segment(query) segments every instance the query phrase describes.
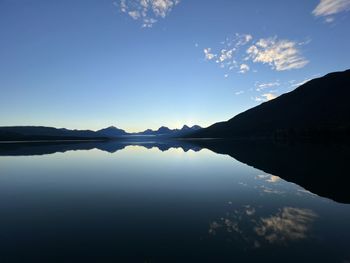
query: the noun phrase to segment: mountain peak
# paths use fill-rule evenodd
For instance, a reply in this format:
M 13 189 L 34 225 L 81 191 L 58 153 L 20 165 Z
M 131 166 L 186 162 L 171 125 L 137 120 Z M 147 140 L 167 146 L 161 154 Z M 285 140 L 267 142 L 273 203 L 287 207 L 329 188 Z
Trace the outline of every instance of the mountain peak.
M 118 128 L 114 126 L 110 126 L 106 128 L 104 128 L 104 130 L 111 129 L 118 129 Z
M 170 129 L 169 128 L 165 126 L 162 126 L 156 131 L 161 132 L 168 132 L 172 130 Z
M 194 125 L 189 129 L 193 130 L 197 130 L 202 129 L 202 127 L 198 125 Z
M 113 137 L 117 137 L 128 134 L 125 131 L 114 126 L 110 126 L 108 127 L 97 131 L 98 134 L 100 134 L 104 136 Z

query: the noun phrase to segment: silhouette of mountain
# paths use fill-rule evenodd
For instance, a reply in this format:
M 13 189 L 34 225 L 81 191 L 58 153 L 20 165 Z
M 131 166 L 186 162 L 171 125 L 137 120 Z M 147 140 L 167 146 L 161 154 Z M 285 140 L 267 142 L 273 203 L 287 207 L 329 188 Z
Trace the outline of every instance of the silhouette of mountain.
M 202 127 L 198 125 L 193 125 L 193 126 L 189 128 L 192 130 L 198 130 L 202 129 Z M 186 126 L 185 124 L 184 127 Z
M 158 129 L 159 130 L 154 130 L 148 129 L 143 132 L 136 133 L 136 135 L 151 135 L 155 136 L 164 135 L 169 135 L 173 133 L 175 131 L 170 129 L 167 127 L 163 126 Z
M 118 137 L 126 135 L 129 135 L 124 130 L 117 128 L 113 126 L 110 126 L 110 127 L 99 130 L 96 133 L 102 136 L 113 138 L 114 137 Z
M 166 127 L 163 126 L 159 128 L 156 132 L 156 134 L 161 135 L 165 134 L 169 134 L 173 132 L 173 130 L 172 130 L 167 127 Z
M 0 141 L 16 140 L 20 141 L 37 140 L 80 140 L 103 139 L 107 139 L 106 136 L 102 135 L 90 130 L 70 130 L 63 128 L 59 129 L 57 128 L 38 126 L 14 126 L 12 127 L 0 127 Z
M 152 129 L 148 129 L 142 132 L 136 133 L 133 134 L 136 135 L 155 135 L 155 131 L 151 130 Z
M 350 70 L 342 72 L 331 73 L 323 77 L 311 80 L 293 91 L 282 95 L 274 99 L 246 111 L 225 122 L 220 122 L 192 134 L 189 136 L 196 138 L 230 138 L 253 137 L 276 137 L 280 138 L 299 137 L 332 137 L 337 136 L 344 137 L 350 134 Z
M 48 140 L 77 140 L 114 139 L 126 136 L 135 136 L 139 135 L 143 136 L 148 135 L 166 137 L 176 137 L 182 135 L 184 135 L 202 128 L 197 125 L 190 127 L 184 125 L 182 129 L 173 129 L 173 130 L 163 126 L 155 131 L 149 129 L 140 133 L 128 133 L 121 129 L 112 126 L 97 131 L 85 130 L 71 130 L 63 128 L 58 129 L 58 128 L 38 126 L 22 126 L 0 127 L 0 141 L 15 141 Z
M 138 135 L 146 135 L 161 136 L 176 137 L 181 135 L 185 135 L 189 133 L 191 133 L 200 129 L 201 129 L 201 127 L 197 125 L 190 127 L 186 125 L 185 125 L 180 129 L 170 129 L 167 127 L 163 126 L 158 129 L 159 130 L 152 130 L 148 129 L 143 132 L 137 133 L 135 134 Z

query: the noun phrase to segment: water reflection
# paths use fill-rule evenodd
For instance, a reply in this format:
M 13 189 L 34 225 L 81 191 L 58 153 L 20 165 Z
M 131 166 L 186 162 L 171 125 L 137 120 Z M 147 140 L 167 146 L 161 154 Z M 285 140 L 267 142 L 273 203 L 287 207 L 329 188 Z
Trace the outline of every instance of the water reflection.
M 42 155 L 51 154 L 59 152 L 63 153 L 68 151 L 85 150 L 91 150 L 96 149 L 107 152 L 112 153 L 125 149 L 128 146 L 141 146 L 147 149 L 157 148 L 161 151 L 167 151 L 170 149 L 181 149 L 185 152 L 191 150 L 196 152 L 206 147 L 198 146 L 192 143 L 178 140 L 146 140 L 147 138 L 143 140 L 135 138 L 133 139 L 127 139 L 120 141 L 92 141 L 86 142 L 82 141 L 62 142 L 39 142 L 33 143 L 29 142 L 25 143 L 0 143 L 0 156 L 21 156 Z
M 287 180 L 298 184 L 316 194 L 330 198 L 339 202 L 350 203 L 350 193 L 347 186 L 347 178 L 346 174 L 349 174 L 350 144 L 348 143 L 328 144 L 330 145 L 322 144 L 294 142 L 256 141 L 236 141 L 214 140 L 201 140 L 196 143 L 217 153 L 226 154 L 241 162 L 257 168 L 267 173 L 275 175 Z
M 108 142 L 0 145 L 0 209 L 2 213 L 0 220 L 0 262 L 219 262 L 294 261 L 325 262 L 342 262 L 350 257 L 348 246 L 350 242 L 350 207 L 312 194 L 296 184 L 285 181 L 282 174 L 276 173 L 269 174 L 242 163 L 231 157 L 236 150 L 232 148 L 225 154 L 216 154 L 219 145 L 205 147 L 197 142 L 165 141 L 122 141 Z
M 307 233 L 309 228 L 311 224 L 317 216 L 313 211 L 309 209 L 305 209 L 289 207 L 284 207 L 278 212 L 276 214 L 266 218 L 260 218 L 260 222 L 258 224 L 255 228 L 255 231 L 258 236 L 261 236 L 270 243 L 284 243 L 290 241 L 294 241 L 307 238 Z
M 195 141 L 183 140 L 155 140 L 151 138 L 140 138 L 136 137 L 120 141 L 100 142 L 30 143 L 13 144 L 0 143 L 0 156 L 18 156 L 41 155 L 52 154 L 58 152 L 65 152 L 75 150 L 88 150 L 97 149 L 111 153 L 119 151 L 130 145 L 139 146 L 149 149 L 156 148 L 163 152 L 172 149 L 180 149 L 185 152 L 192 151 L 197 152 L 205 148 L 217 153 L 228 155 L 241 162 L 257 168 L 275 176 L 268 178 L 269 182 L 276 182 L 280 176 L 286 180 L 296 183 L 316 194 L 330 198 L 339 202 L 350 203 L 350 193 L 347 187 L 347 181 L 348 161 L 350 158 L 350 144 L 338 145 L 321 145 L 306 143 L 289 144 L 263 141 L 234 141 L 212 140 L 199 140 Z M 280 194 L 269 187 L 269 186 L 263 185 L 262 190 L 267 193 L 273 193 Z
M 283 207 L 271 215 L 265 217 L 260 214 L 262 208 L 257 208 L 247 205 L 239 209 L 227 212 L 225 216 L 211 222 L 208 231 L 210 235 L 215 235 L 223 231 L 229 234 L 228 238 L 235 239 L 239 239 L 251 248 L 259 248 L 262 246 L 278 244 L 288 245 L 289 242 L 296 241 L 308 238 L 309 230 L 313 222 L 317 217 L 316 213 L 310 209 L 291 207 Z

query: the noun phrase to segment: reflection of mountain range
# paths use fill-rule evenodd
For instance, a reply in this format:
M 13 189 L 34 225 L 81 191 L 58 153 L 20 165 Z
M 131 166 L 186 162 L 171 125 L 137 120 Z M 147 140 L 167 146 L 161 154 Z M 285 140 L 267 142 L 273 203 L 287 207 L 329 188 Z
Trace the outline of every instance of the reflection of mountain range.
M 192 134 L 191 137 L 212 138 L 266 137 L 277 137 L 281 138 L 300 137 L 325 138 L 345 137 L 350 135 L 350 105 L 349 101 L 350 93 L 350 70 L 342 72 L 331 73 L 323 77 L 316 79 L 310 81 L 291 92 L 284 94 L 279 97 L 239 114 L 233 118 L 225 122 L 220 122 Z
M 327 197 L 340 202 L 350 203 L 350 194 L 348 189 L 347 176 L 349 168 L 350 152 L 350 144 L 334 145 L 303 143 L 287 144 L 264 140 L 247 141 L 227 140 L 197 140 L 196 144 L 220 154 L 227 154 L 239 161 L 273 175 L 279 176 L 285 180 L 293 182 L 316 194 Z
M 152 140 L 152 138 L 148 140 L 143 137 L 132 136 L 134 137 L 128 139 L 113 141 L 90 141 L 52 142 L 24 143 L 2 143 L 0 149 L 0 156 L 21 156 L 42 155 L 51 154 L 59 152 L 63 153 L 69 151 L 98 149 L 106 152 L 113 153 L 123 149 L 128 146 L 133 145 L 145 147 L 146 149 L 157 148 L 162 151 L 166 151 L 172 148 L 181 148 L 186 152 L 190 150 L 198 151 L 202 148 L 190 143 L 185 143 L 178 140 Z
M 198 130 L 202 128 L 196 125 L 191 127 L 184 125 L 182 129 L 170 129 L 163 126 L 156 130 L 148 130 L 138 133 L 128 133 L 123 130 L 113 126 L 96 131 L 86 130 L 79 130 L 59 129 L 50 127 L 32 126 L 22 126 L 4 127 L 0 127 L 0 141 L 22 141 L 45 140 L 105 140 L 118 138 L 128 136 L 138 136 L 142 135 L 147 136 L 178 137 Z
M 270 174 L 278 176 L 288 181 L 294 182 L 310 191 L 319 195 L 327 197 L 340 202 L 350 203 L 350 196 L 347 182 L 348 160 L 350 160 L 350 146 L 346 145 L 327 145 L 301 144 L 284 144 L 269 142 L 247 141 L 207 140 L 186 141 L 176 140 L 151 140 L 153 139 L 146 140 L 141 135 L 138 141 L 136 136 L 127 140 L 91 142 L 39 143 L 2 143 L 0 149 L 0 156 L 42 155 L 73 150 L 85 150 L 98 149 L 112 153 L 123 149 L 129 145 L 137 145 L 145 147 L 149 149 L 155 147 L 162 151 L 166 151 L 172 148 L 181 148 L 185 151 L 191 150 L 198 151 L 201 149 L 206 148 L 220 154 L 227 154 L 241 162 L 254 167 Z

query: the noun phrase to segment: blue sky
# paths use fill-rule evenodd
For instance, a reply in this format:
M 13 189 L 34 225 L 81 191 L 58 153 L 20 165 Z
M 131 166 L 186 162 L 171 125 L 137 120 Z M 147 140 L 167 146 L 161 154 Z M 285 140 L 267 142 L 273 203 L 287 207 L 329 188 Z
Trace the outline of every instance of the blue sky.
M 40 125 L 84 129 L 97 129 L 112 125 L 131 131 L 138 131 L 165 125 L 172 128 L 196 124 L 207 126 L 218 121 L 226 120 L 245 110 L 293 89 L 306 80 L 331 72 L 349 69 L 350 25 L 350 0 L 271 1 L 191 0 L 74 0 L 0 0 L 0 125 Z

